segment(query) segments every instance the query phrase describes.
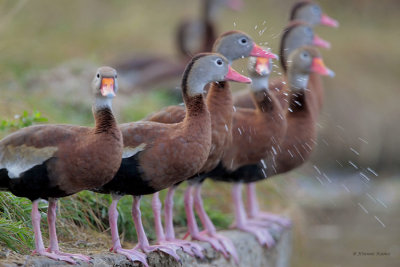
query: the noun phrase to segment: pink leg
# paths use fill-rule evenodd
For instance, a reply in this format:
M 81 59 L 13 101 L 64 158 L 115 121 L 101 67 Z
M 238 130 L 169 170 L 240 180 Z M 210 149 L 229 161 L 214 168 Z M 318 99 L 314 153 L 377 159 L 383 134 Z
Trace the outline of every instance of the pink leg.
M 138 238 L 138 242 L 137 247 L 144 251 L 146 253 L 158 250 L 170 255 L 176 259 L 178 261 L 180 261 L 180 257 L 176 254 L 175 250 L 169 247 L 161 245 L 150 246 L 142 224 L 140 206 L 141 196 L 134 196 L 134 198 L 132 210 L 132 215 L 136 228 L 136 230 Z
M 32 204 L 32 210 L 31 215 L 34 233 L 35 239 L 35 249 L 32 254 L 36 254 L 41 255 L 55 260 L 59 260 L 67 262 L 72 264 L 76 264 L 76 261 L 75 261 L 71 258 L 67 256 L 58 255 L 54 253 L 50 252 L 47 252 L 44 247 L 42 236 L 40 228 L 40 224 L 41 216 L 38 210 L 38 204 L 39 200 L 35 200 Z
M 165 217 L 166 233 L 165 237 L 163 232 L 158 239 L 158 243 L 161 244 L 173 247 L 176 249 L 182 248 L 182 250 L 192 256 L 196 256 L 200 258 L 205 258 L 202 252 L 203 248 L 199 245 L 193 242 L 176 239 L 173 226 L 173 196 L 176 188 L 177 187 L 173 186 L 169 188 L 165 202 Z M 153 197 L 153 207 L 155 218 L 158 217 L 157 221 L 159 221 L 161 226 L 161 217 L 160 213 L 161 207 L 161 203 L 158 197 L 157 192 L 157 197 Z M 154 208 L 155 206 L 158 210 L 157 212 Z M 156 221 L 156 225 L 158 224 Z
M 185 192 L 184 198 L 185 206 L 185 210 L 187 218 L 188 227 L 189 235 L 193 238 L 191 239 L 210 243 L 214 249 L 223 253 L 225 257 L 229 257 L 228 256 L 222 245 L 215 239 L 208 236 L 200 233 L 196 220 L 193 208 L 193 200 L 192 191 L 193 187 L 192 185 L 188 185 L 188 187 Z
M 249 212 L 249 218 L 253 219 L 253 222 L 257 224 L 261 224 L 262 226 L 262 220 L 266 220 L 268 226 L 268 222 L 276 223 L 281 226 L 286 227 L 290 227 L 291 225 L 291 221 L 276 214 L 265 212 L 260 212 L 256 192 L 256 187 L 255 183 L 251 183 L 246 185 L 247 193 L 247 208 Z
M 256 226 L 250 225 L 248 223 L 244 208 L 242 197 L 242 183 L 236 183 L 233 187 L 232 193 L 233 197 L 235 214 L 235 221 L 233 227 L 243 231 L 251 233 L 255 235 L 261 245 L 266 245 L 269 247 L 273 246 L 276 243 L 270 233 L 266 230 Z
M 123 249 L 121 245 L 119 236 L 118 231 L 118 224 L 117 226 L 118 214 L 117 205 L 119 200 L 122 196 L 112 194 L 112 202 L 109 208 L 109 221 L 111 232 L 113 245 L 110 251 L 114 251 L 115 253 L 120 254 L 126 256 L 129 260 L 133 261 L 137 261 L 141 262 L 144 266 L 148 267 L 147 258 L 145 254 L 135 249 L 127 250 L 129 249 Z
M 56 231 L 56 217 L 57 203 L 57 199 L 49 199 L 48 214 L 48 225 L 49 229 L 50 245 L 47 251 L 58 255 L 70 257 L 81 260 L 87 262 L 88 262 L 92 259 L 90 257 L 80 254 L 74 254 L 62 252 L 60 252 L 58 242 Z
M 205 233 L 199 233 L 202 235 L 206 234 L 210 238 L 215 239 L 223 247 L 224 251 L 222 252 L 226 257 L 230 254 L 238 265 L 239 262 L 237 253 L 235 248 L 231 240 L 223 236 L 218 234 L 214 225 L 206 212 L 204 208 L 203 201 L 201 195 L 201 188 L 203 184 L 199 183 L 195 185 L 194 199 L 194 203 L 196 211 L 199 216 L 202 223 L 205 229 Z

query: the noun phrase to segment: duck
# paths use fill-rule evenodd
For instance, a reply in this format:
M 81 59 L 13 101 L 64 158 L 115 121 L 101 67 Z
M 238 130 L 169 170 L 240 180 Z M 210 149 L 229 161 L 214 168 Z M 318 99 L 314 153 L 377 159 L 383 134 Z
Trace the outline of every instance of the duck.
M 292 51 L 301 46 L 310 45 L 327 49 L 331 48 L 331 44 L 314 33 L 314 30 L 312 26 L 302 21 L 292 21 L 283 29 L 280 44 L 279 57 L 280 63 L 284 76 L 286 75 L 287 67 L 287 62 L 288 56 Z M 279 100 L 284 110 L 288 108 L 287 92 L 282 91 L 285 84 L 285 79 L 280 77 L 270 80 L 269 86 L 272 90 L 272 91 Z M 249 91 L 243 90 L 235 93 L 233 96 L 234 105 L 238 107 L 249 108 L 255 108 L 255 104 Z M 323 92 L 318 89 L 316 93 L 320 94 L 319 99 L 319 106 L 322 106 Z
M 264 58 L 251 58 L 248 69 L 252 83 L 250 87 L 250 93 L 255 104 L 255 109 L 237 107 L 233 114 L 232 131 L 232 140 L 225 146 L 223 156 L 218 165 L 213 170 L 205 175 L 215 181 L 220 181 L 231 182 L 235 184 L 233 188 L 233 200 L 235 204 L 235 221 L 232 227 L 255 235 L 261 245 L 271 247 L 275 244 L 275 240 L 267 230 L 260 227 L 253 227 L 246 222 L 246 217 L 243 209 L 240 208 L 241 201 L 240 188 L 242 179 L 247 181 L 247 174 L 241 170 L 246 170 L 245 166 L 259 163 L 263 159 L 275 151 L 285 136 L 287 127 L 286 114 L 279 101 L 269 88 L 268 79 L 272 69 L 272 61 Z M 197 201 L 201 200 L 197 194 Z
M 201 17 L 199 20 L 187 19 L 181 22 L 177 27 L 176 40 L 178 51 L 181 57 L 184 58 L 197 53 L 211 51 L 214 43 L 218 36 L 217 35 L 216 23 L 220 12 L 225 6 L 235 11 L 239 11 L 243 6 L 243 0 L 201 0 L 202 10 Z
M 123 142 L 122 135 L 112 111 L 112 100 L 115 96 L 118 89 L 117 72 L 113 68 L 104 66 L 98 69 L 92 83 L 92 92 L 95 98 L 92 107 L 95 124 L 94 128 L 73 125 L 53 124 L 31 126 L 19 130 L 7 136 L 0 141 L 0 190 L 10 192 L 19 197 L 26 197 L 32 201 L 32 210 L 31 214 L 35 240 L 35 247 L 34 254 L 39 255 L 73 264 L 77 263 L 74 259 L 89 261 L 90 257 L 83 255 L 60 252 L 56 231 L 56 211 L 58 198 L 69 196 L 79 192 L 101 186 L 110 181 L 118 170 L 121 163 L 123 148 Z M 40 199 L 48 200 L 49 249 L 45 249 L 40 228 L 41 215 L 38 209 Z
M 244 206 L 242 201 L 241 192 L 243 183 L 251 183 L 269 178 L 277 174 L 281 174 L 290 171 L 304 163 L 310 156 L 316 141 L 316 124 L 318 115 L 315 111 L 314 104 L 317 100 L 312 88 L 307 89 L 311 73 L 333 77 L 335 73 L 326 67 L 318 51 L 314 47 L 308 46 L 304 46 L 293 51 L 289 56 L 286 83 L 288 95 L 288 110 L 285 115 L 287 123 L 287 130 L 283 139 L 277 147 L 268 156 L 263 158 L 256 164 L 252 164 L 241 167 L 232 172 L 226 167 L 226 171 L 216 176 L 210 175 L 211 179 L 237 182 L 234 186 L 233 191 L 233 195 L 235 206 L 235 215 L 236 221 L 242 219 L 244 224 L 252 225 L 251 227 L 261 225 L 257 223 L 251 224 L 249 218 L 254 221 L 266 219 L 280 224 L 284 226 L 290 226 L 290 221 L 279 216 L 269 213 L 261 213 L 259 210 L 255 192 L 254 184 L 247 188 L 248 198 L 247 203 L 248 219 L 246 216 Z M 227 166 L 229 162 L 225 162 L 222 166 Z
M 212 142 L 212 147 L 207 160 L 201 171 L 189 180 L 189 185 L 185 192 L 185 209 L 187 214 L 189 233 L 193 240 L 209 242 L 216 250 L 221 252 L 227 259 L 230 255 L 237 261 L 237 254 L 231 241 L 223 236 L 216 233 L 215 229 L 202 207 L 196 206 L 200 211 L 199 215 L 210 230 L 206 233 L 199 231 L 196 221 L 194 220 L 192 191 L 200 192 L 201 188 L 197 181 L 203 179 L 202 175 L 216 167 L 223 153 L 223 149 L 228 142 L 231 136 L 231 130 L 233 109 L 232 96 L 228 82 L 220 82 L 211 84 L 207 96 L 207 105 L 211 114 Z M 213 50 L 226 56 L 230 63 L 237 59 L 244 57 L 255 56 L 262 58 L 276 58 L 276 55 L 263 49 L 254 43 L 251 37 L 245 33 L 238 31 L 230 31 L 223 34 L 216 40 Z M 185 250 L 184 245 L 181 241 L 176 239 L 174 234 L 172 217 L 173 197 L 177 184 L 169 189 L 165 202 L 165 213 L 166 235 L 158 235 L 158 242 L 180 245 Z M 169 106 L 163 110 L 148 116 L 145 120 L 167 123 L 176 123 L 182 121 L 185 115 L 185 108 L 182 106 Z M 153 201 L 159 203 L 158 195 L 155 193 Z M 162 205 L 158 203 L 158 208 Z M 160 214 L 158 210 L 155 214 Z M 185 249 L 190 251 L 190 247 Z
M 111 181 L 93 191 L 105 194 L 111 194 L 112 200 L 109 210 L 109 218 L 112 238 L 113 242 L 112 251 L 127 256 L 130 260 L 142 262 L 147 267 L 146 259 L 138 249 L 140 249 L 146 253 L 151 251 L 160 250 L 180 260 L 175 250 L 165 245 L 158 245 L 150 246 L 142 225 L 140 209 L 140 202 L 142 195 L 152 194 L 169 187 L 184 180 L 198 172 L 207 160 L 211 147 L 211 121 L 210 114 L 203 96 L 204 87 L 209 83 L 217 81 L 222 82 L 228 80 L 249 83 L 250 79 L 239 74 L 229 66 L 229 61 L 222 55 L 215 53 L 202 53 L 196 55 L 188 64 L 183 75 L 181 89 L 183 98 L 187 111 L 183 120 L 179 123 L 169 124 L 147 121 L 141 121 L 121 124 L 120 127 L 124 142 L 124 146 L 121 165 L 117 173 Z M 133 195 L 133 200 L 132 216 L 135 224 L 138 237 L 138 246 L 133 249 L 123 249 L 119 240 L 117 224 L 118 213 L 116 208 L 119 200 L 123 195 Z
M 183 20 L 177 27 L 175 39 L 177 50 L 177 55 L 173 57 L 168 57 L 164 55 L 138 55 L 128 60 L 125 59 L 117 63 L 117 69 L 127 90 L 131 91 L 143 89 L 153 88 L 158 85 L 166 86 L 171 89 L 174 94 L 176 92 L 175 88 L 182 73 L 193 55 L 202 52 L 211 52 L 213 44 L 217 36 L 216 22 L 220 16 L 219 14 L 225 6 L 237 11 L 241 9 L 243 5 L 243 0 L 201 0 L 202 12 L 201 19 L 197 20 Z
M 299 1 L 294 4 L 291 9 L 289 19 L 291 21 L 302 21 L 307 23 L 312 26 L 322 25 L 335 28 L 339 27 L 339 22 L 336 20 L 328 16 L 327 14 L 323 13 L 321 7 L 316 3 L 312 1 L 307 0 L 305 1 Z

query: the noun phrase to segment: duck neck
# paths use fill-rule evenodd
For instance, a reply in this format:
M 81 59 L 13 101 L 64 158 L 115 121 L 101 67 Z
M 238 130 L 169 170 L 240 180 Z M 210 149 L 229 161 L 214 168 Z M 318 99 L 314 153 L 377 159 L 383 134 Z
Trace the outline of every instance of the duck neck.
M 291 93 L 290 100 L 289 104 L 291 113 L 292 112 L 302 110 L 308 110 L 307 96 L 306 92 L 309 79 L 309 75 L 307 74 L 293 73 L 289 72 L 287 77 L 288 77 L 290 91 Z
M 186 108 L 187 112 L 186 113 L 186 117 L 197 117 L 204 114 L 206 111 L 207 113 L 207 108 L 204 100 L 202 92 L 204 88 L 204 84 L 200 83 L 197 83 L 195 79 L 189 79 L 192 77 L 188 77 L 187 82 L 187 83 L 182 84 L 183 94 L 183 98 Z
M 117 124 L 112 112 L 112 103 L 111 105 L 112 100 L 108 98 L 106 98 L 96 97 L 96 98 L 92 107 L 93 114 L 95 119 L 95 133 L 98 134 L 103 133 L 107 133 L 117 128 Z
M 215 82 L 211 84 L 207 97 L 206 102 L 207 102 L 207 106 L 211 114 L 211 119 L 213 125 L 217 124 L 220 118 L 227 118 L 232 117 L 233 109 L 233 102 L 232 95 L 231 91 L 229 87 L 229 83 L 225 81 L 220 82 Z
M 309 74 L 305 74 L 289 72 L 288 75 L 287 75 L 290 88 L 291 91 L 297 93 L 304 92 L 304 91 L 307 87 L 308 82 L 309 78 Z
M 213 23 L 216 19 L 218 11 L 218 7 L 214 0 L 205 0 L 203 6 L 202 17 L 205 23 Z
M 251 77 L 252 82 L 251 83 L 251 90 L 254 92 L 263 91 L 268 90 L 269 86 L 268 84 L 269 82 L 269 77 L 267 76 L 253 76 L 255 77 Z

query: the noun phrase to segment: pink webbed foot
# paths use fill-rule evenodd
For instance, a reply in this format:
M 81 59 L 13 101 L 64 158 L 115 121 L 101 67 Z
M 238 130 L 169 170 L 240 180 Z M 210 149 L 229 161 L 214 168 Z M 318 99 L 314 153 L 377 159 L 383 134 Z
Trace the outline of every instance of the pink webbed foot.
M 112 251 L 118 254 L 120 254 L 126 256 L 129 260 L 133 262 L 137 261 L 142 263 L 145 267 L 148 267 L 147 258 L 146 254 L 145 254 L 141 252 L 136 249 L 124 249 L 120 247 L 116 247 L 118 248 L 111 248 L 110 251 Z
M 177 239 L 172 239 L 174 240 L 163 241 L 159 242 L 160 245 L 176 247 L 176 250 L 181 249 L 186 253 L 193 257 L 197 257 L 201 259 L 204 259 L 204 255 L 202 252 L 204 249 L 199 245 L 193 242 Z
M 275 223 L 271 221 L 268 221 L 257 218 L 253 218 L 255 219 L 248 219 L 248 223 L 252 226 L 260 227 L 270 229 L 275 232 L 280 233 L 282 232 L 285 227 L 282 226 L 282 225 Z
M 175 248 L 174 250 L 173 246 L 163 245 L 142 246 L 137 245 L 134 249 L 136 249 L 140 248 L 143 252 L 148 253 L 156 251 L 160 251 L 165 253 L 171 256 L 177 260 L 179 262 L 181 262 L 180 258 L 177 254 Z
M 264 229 L 256 226 L 248 225 L 242 225 L 238 226 L 233 224 L 232 228 L 233 228 L 246 232 L 253 234 L 261 245 L 265 245 L 269 248 L 274 246 L 275 245 L 275 241 L 273 237 L 267 229 Z
M 68 256 L 59 255 L 59 254 L 52 252 L 48 252 L 45 250 L 40 251 L 36 250 L 35 249 L 32 253 L 32 255 L 38 255 L 47 257 L 51 259 L 59 261 L 63 261 L 72 264 L 77 264 L 77 262 L 70 257 Z
M 272 222 L 280 225 L 286 228 L 290 228 L 292 225 L 292 223 L 290 219 L 283 217 L 279 215 L 267 212 L 260 212 L 256 215 L 255 219 L 260 220 L 264 220 Z
M 46 251 L 52 253 L 56 254 L 57 255 L 69 257 L 80 260 L 85 262 L 89 262 L 92 258 L 88 256 L 80 254 L 75 254 L 62 252 L 57 250 L 58 251 L 51 251 L 49 247 Z
M 222 235 L 216 233 L 210 234 L 209 233 L 207 235 L 212 238 L 215 238 L 223 247 L 227 252 L 234 260 L 236 264 L 239 264 L 239 260 L 238 255 L 234 246 L 234 245 L 230 239 Z M 207 231 L 206 231 L 204 231 L 200 234 L 207 233 Z
M 206 233 L 204 232 L 199 232 L 196 234 L 191 236 L 192 239 L 195 240 L 209 243 L 213 248 L 219 252 L 221 252 L 225 258 L 229 258 L 229 253 L 225 248 L 220 242 L 217 238 L 210 236 Z

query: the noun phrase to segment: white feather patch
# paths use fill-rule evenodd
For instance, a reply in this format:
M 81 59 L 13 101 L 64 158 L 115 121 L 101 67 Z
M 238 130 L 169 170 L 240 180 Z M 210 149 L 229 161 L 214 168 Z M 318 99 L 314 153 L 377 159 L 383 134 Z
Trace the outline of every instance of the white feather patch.
M 3 148 L 2 154 L 0 160 L 0 169 L 5 168 L 7 169 L 9 178 L 19 178 L 20 174 L 28 170 L 37 165 L 39 165 L 53 156 L 58 149 L 57 147 L 49 147 L 39 148 L 31 147 L 24 145 L 19 146 L 15 147 L 10 145 Z
M 141 144 L 133 148 L 134 147 L 124 147 L 123 151 L 122 158 L 127 158 L 131 157 L 139 152 L 144 150 L 146 146 L 146 144 L 145 143 L 141 143 Z

